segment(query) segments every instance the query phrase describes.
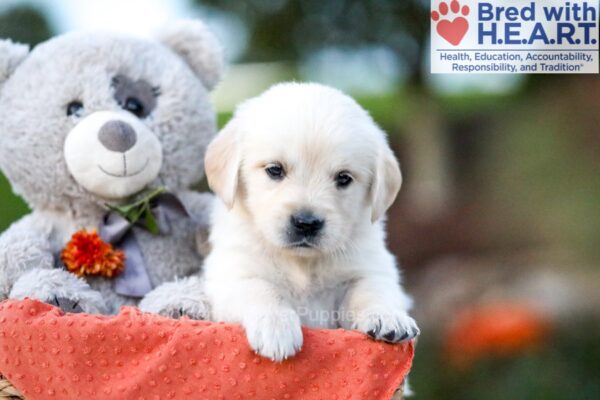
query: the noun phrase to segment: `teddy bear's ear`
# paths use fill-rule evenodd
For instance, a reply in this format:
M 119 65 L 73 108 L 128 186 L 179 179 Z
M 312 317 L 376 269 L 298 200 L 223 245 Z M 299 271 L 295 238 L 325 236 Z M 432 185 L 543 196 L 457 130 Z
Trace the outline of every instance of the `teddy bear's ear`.
M 159 33 L 158 38 L 163 44 L 171 49 L 183 58 L 201 80 L 208 90 L 212 90 L 216 85 L 222 76 L 224 69 L 224 63 L 222 47 L 217 39 L 204 23 L 198 20 L 183 20 L 168 26 Z
M 20 63 L 25 59 L 29 52 L 29 46 L 23 44 L 15 43 L 8 39 L 0 39 L 0 87 L 12 74 Z

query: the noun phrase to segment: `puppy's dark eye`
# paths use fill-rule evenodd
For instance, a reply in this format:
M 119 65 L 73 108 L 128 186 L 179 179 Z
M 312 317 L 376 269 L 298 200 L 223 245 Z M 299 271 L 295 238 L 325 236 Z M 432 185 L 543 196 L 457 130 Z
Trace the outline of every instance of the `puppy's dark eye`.
M 278 163 L 271 163 L 266 166 L 265 170 L 267 174 L 271 179 L 276 180 L 280 180 L 284 178 L 285 176 L 285 172 L 282 165 Z
M 77 116 L 77 117 L 81 116 L 81 115 L 83 111 L 83 103 L 80 101 L 77 100 L 70 102 L 67 106 L 66 112 L 67 116 Z
M 335 179 L 336 186 L 341 189 L 342 188 L 344 188 L 348 186 L 352 183 L 353 179 L 349 172 L 345 171 L 341 171 L 336 174 Z
M 145 111 L 143 103 L 138 99 L 135 97 L 128 97 L 122 105 L 122 108 L 130 112 L 140 118 L 144 117 L 145 115 Z

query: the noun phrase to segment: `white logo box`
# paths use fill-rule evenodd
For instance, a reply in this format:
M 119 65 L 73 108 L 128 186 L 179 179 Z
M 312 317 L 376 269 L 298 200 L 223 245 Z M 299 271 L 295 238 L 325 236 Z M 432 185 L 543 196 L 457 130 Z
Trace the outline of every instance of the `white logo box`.
M 479 1 L 431 0 L 431 73 L 599 73 L 598 0 L 483 0 Z

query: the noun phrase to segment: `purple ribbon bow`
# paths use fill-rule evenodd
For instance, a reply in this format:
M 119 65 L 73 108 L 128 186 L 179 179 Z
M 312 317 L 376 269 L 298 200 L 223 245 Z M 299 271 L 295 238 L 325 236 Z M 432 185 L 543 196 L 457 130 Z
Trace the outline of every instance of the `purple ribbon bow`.
M 103 240 L 122 250 L 125 254 L 125 269 L 113 279 L 113 288 L 118 294 L 131 297 L 142 297 L 153 288 L 146 266 L 142 252 L 133 230 L 134 226 L 149 230 L 143 218 L 133 223 L 114 210 L 106 214 L 100 225 L 99 234 Z M 150 210 L 156 222 L 160 235 L 170 234 L 171 228 L 170 219 L 176 217 L 188 217 L 189 215 L 183 205 L 177 197 L 169 193 L 161 193 L 150 199 Z

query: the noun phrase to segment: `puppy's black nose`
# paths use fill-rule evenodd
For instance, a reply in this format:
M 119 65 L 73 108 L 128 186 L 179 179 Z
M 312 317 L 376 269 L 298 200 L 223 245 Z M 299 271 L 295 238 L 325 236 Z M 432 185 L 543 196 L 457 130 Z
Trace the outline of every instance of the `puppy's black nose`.
M 123 121 L 113 120 L 105 123 L 101 128 L 98 134 L 98 138 L 105 148 L 111 151 L 124 153 L 135 145 L 137 138 L 136 132 L 130 125 Z
M 309 212 L 301 212 L 291 216 L 291 224 L 296 232 L 304 236 L 313 236 L 319 232 L 323 228 L 325 221 L 322 219 L 317 217 L 313 214 Z

